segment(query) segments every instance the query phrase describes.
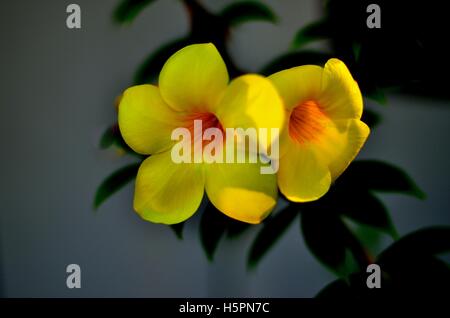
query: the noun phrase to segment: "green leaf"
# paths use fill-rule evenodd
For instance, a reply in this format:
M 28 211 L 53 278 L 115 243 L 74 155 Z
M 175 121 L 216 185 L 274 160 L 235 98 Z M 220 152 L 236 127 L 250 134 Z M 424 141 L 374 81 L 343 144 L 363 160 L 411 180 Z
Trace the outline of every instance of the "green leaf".
M 354 222 L 353 226 L 354 224 L 353 232 L 358 239 L 365 248 L 369 251 L 371 255 L 378 255 L 380 251 L 382 242 L 383 234 L 379 229 L 363 224 Z M 395 236 L 398 238 L 398 235 Z
M 335 183 L 350 189 L 366 189 L 384 192 L 404 193 L 405 194 L 411 195 L 420 199 L 424 199 L 425 195 L 415 183 L 404 171 L 397 167 L 380 161 L 372 160 L 360 160 L 352 163 L 342 176 Z
M 100 140 L 99 147 L 102 149 L 106 149 L 114 145 L 127 153 L 136 157 L 143 160 L 146 156 L 137 153 L 130 148 L 126 143 L 123 138 L 121 134 L 117 123 L 106 129 L 102 136 Z
M 264 221 L 262 230 L 258 234 L 256 238 L 251 247 L 248 260 L 248 267 L 251 268 L 256 266 L 260 262 L 263 257 L 277 241 L 287 229 L 292 222 L 298 214 L 298 207 L 294 205 L 290 205 L 273 216 L 269 218 Z
M 241 1 L 236 3 L 233 3 L 228 6 L 219 14 L 228 25 L 233 27 L 243 23 L 256 20 L 259 21 L 265 21 L 273 23 L 277 22 L 277 18 L 271 9 L 265 5 L 259 2 L 255 1 Z
M 122 1 L 115 10 L 113 14 L 113 17 L 116 22 L 120 24 L 131 23 L 137 16 L 147 5 L 151 4 L 155 0 L 122 0 Z
M 148 83 L 155 81 L 158 77 L 161 70 L 167 59 L 177 51 L 189 43 L 186 38 L 180 38 L 166 44 L 161 47 L 150 55 L 139 68 L 135 75 L 134 81 L 136 85 Z
M 178 239 L 182 240 L 183 238 L 183 230 L 185 222 L 180 222 L 182 223 L 174 224 L 169 226 L 174 232 Z
M 373 89 L 372 89 L 364 94 L 365 96 L 366 97 L 384 106 L 387 105 L 387 98 L 384 92 L 384 90 L 378 87 L 377 87 Z
M 355 61 L 358 62 L 360 61 L 361 51 L 361 47 L 362 47 L 361 43 L 355 42 L 354 44 L 353 42 L 352 48 Z
M 379 260 L 382 264 L 388 262 L 392 263 L 402 259 L 406 260 L 416 258 L 421 255 L 424 256 L 431 256 L 442 253 L 450 252 L 450 226 L 437 226 L 416 231 L 406 236 L 395 242 L 388 248 L 379 255 Z
M 102 149 L 106 149 L 110 147 L 115 143 L 116 137 L 116 130 L 117 125 L 113 125 L 113 126 L 107 128 L 107 129 L 102 135 L 100 140 L 99 147 Z
M 202 245 L 206 255 L 210 261 L 212 261 L 216 250 L 220 240 L 226 231 L 227 223 L 227 217 L 222 213 L 210 202 L 208 202 L 202 216 L 200 223 L 200 237 Z
M 251 227 L 251 224 L 246 223 L 235 220 L 228 218 L 227 227 L 227 232 L 226 230 L 227 238 L 231 239 L 236 238 L 239 236 Z
M 350 287 L 346 281 L 342 279 L 337 279 L 326 286 L 315 296 L 316 298 L 325 299 L 347 298 L 354 296 Z
M 250 224 L 235 220 L 227 216 L 220 211 L 210 202 L 208 202 L 202 216 L 200 223 L 200 237 L 202 245 L 206 255 L 210 261 L 212 261 L 216 250 L 220 241 L 224 235 L 231 239 L 240 235 L 245 231 L 250 228 Z
M 311 210 L 301 212 L 301 230 L 306 244 L 315 257 L 329 268 L 342 277 L 345 271 L 346 255 L 349 247 L 348 246 L 347 238 L 350 233 L 344 224 L 338 216 L 330 213 L 322 212 Z
M 305 45 L 316 40 L 325 39 L 331 36 L 330 30 L 329 29 L 329 25 L 326 20 L 320 20 L 309 24 L 300 29 L 295 35 L 292 43 L 292 47 L 296 49 L 300 48 Z
M 381 122 L 381 118 L 380 114 L 371 110 L 366 107 L 367 108 L 364 108 L 363 114 L 361 120 L 365 123 L 371 128 L 373 128 L 380 124 Z
M 133 163 L 122 168 L 113 173 L 102 182 L 97 190 L 94 201 L 94 208 L 96 209 L 107 199 L 113 194 L 123 187 L 131 181 L 136 177 L 137 173 L 140 163 Z
M 344 215 L 361 224 L 372 226 L 389 234 L 394 238 L 398 236 L 389 214 L 382 202 L 371 193 L 363 190 L 362 191 L 342 192 L 337 191 L 337 192 L 334 196 L 334 201 L 331 209 L 340 214 Z
M 330 54 L 314 51 L 302 51 L 298 52 L 293 52 L 282 55 L 267 64 L 261 71 L 262 74 L 267 76 L 282 70 L 290 68 L 297 66 L 310 64 L 319 65 L 324 65 L 331 56 Z

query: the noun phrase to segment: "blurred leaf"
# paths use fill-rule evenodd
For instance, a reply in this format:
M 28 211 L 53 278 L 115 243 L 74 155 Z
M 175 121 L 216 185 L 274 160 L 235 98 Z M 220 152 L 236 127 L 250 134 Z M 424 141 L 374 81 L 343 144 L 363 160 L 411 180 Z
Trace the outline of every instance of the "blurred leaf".
M 275 23 L 277 19 L 275 15 L 271 9 L 262 3 L 255 1 L 239 1 L 241 2 L 233 3 L 226 7 L 220 14 L 220 15 L 228 25 L 232 27 L 247 22 L 256 20 L 261 21 L 265 21 Z
M 180 222 L 182 223 L 174 224 L 169 226 L 174 232 L 178 239 L 182 240 L 183 238 L 183 230 L 185 222 Z
M 106 149 L 114 145 L 121 149 L 127 153 L 136 157 L 143 160 L 146 156 L 137 153 L 130 148 L 126 143 L 123 138 L 121 134 L 117 123 L 106 129 L 102 136 L 100 140 L 99 147 L 102 149 Z
M 115 10 L 113 14 L 113 17 L 116 22 L 122 24 L 131 23 L 144 8 L 155 0 L 123 0 Z
M 325 286 L 315 297 L 317 298 L 326 299 L 347 298 L 351 296 L 353 296 L 351 288 L 346 281 L 342 279 L 338 279 Z
M 154 52 L 148 56 L 148 57 L 140 67 L 136 73 L 134 81 L 136 85 L 148 83 L 155 81 L 158 77 L 161 70 L 167 59 L 177 51 L 189 43 L 186 38 L 180 38 L 168 43 L 164 45 Z
M 425 198 L 425 195 L 408 175 L 404 171 L 397 167 L 380 161 L 372 160 L 360 160 L 352 163 L 342 176 L 335 182 L 350 189 L 360 189 L 362 188 L 376 191 L 402 193 L 414 196 L 421 199 Z
M 100 141 L 99 145 L 101 149 L 106 149 L 114 145 L 130 153 L 135 153 L 126 143 L 123 139 L 123 138 L 120 132 L 119 127 L 117 123 L 116 123 L 106 129 L 101 138 Z
M 209 201 L 203 213 L 200 223 L 200 237 L 203 249 L 204 249 L 205 253 L 210 261 L 214 259 L 214 254 L 216 250 L 220 240 L 226 231 L 227 217 L 222 213 Z
M 298 214 L 298 207 L 294 205 L 290 205 L 273 216 L 269 218 L 264 221 L 262 230 L 258 234 L 256 238 L 251 247 L 248 260 L 248 267 L 255 267 L 260 261 L 263 257 L 270 249 L 286 230 Z
M 217 209 L 209 200 L 201 218 L 200 225 L 200 237 L 203 249 L 209 260 L 212 261 L 214 257 L 215 252 L 220 241 L 224 235 L 231 239 L 236 237 L 243 233 L 246 230 L 250 228 L 250 224 L 235 220 L 227 216 Z
M 382 253 L 376 262 L 381 267 L 381 289 L 368 289 L 366 285 L 367 274 L 365 270 L 356 271 L 345 280 L 340 279 L 333 282 L 320 291 L 317 297 L 335 299 L 348 298 L 372 298 L 378 296 L 390 298 L 401 296 L 425 297 L 445 295 L 450 284 L 450 266 L 432 255 L 450 251 L 450 227 L 435 227 L 416 231 L 395 242 Z
M 387 98 L 384 92 L 384 90 L 378 87 L 375 88 L 365 93 L 365 97 L 366 97 L 384 106 L 387 105 Z
M 380 230 L 371 226 L 359 223 L 354 222 L 354 228 L 353 232 L 358 239 L 365 248 L 367 248 L 371 255 L 378 255 L 380 251 L 383 234 Z
M 436 296 L 440 297 L 447 295 L 450 282 L 450 269 L 449 265 L 435 257 L 418 254 L 407 256 L 403 254 L 400 254 L 395 257 L 390 259 L 390 262 L 378 262 L 384 274 L 381 284 L 382 288 L 384 294 L 389 296 L 404 295 L 416 297 L 420 296 L 425 297 Z
M 361 51 L 361 43 L 354 42 L 352 46 L 354 58 L 357 63 L 360 59 Z
M 392 263 L 402 259 L 412 260 L 420 255 L 431 256 L 446 252 L 450 252 L 450 226 L 440 226 L 438 227 L 433 227 L 425 229 L 422 229 L 405 236 L 399 240 L 395 242 L 388 248 L 384 252 L 380 254 L 379 259 L 381 263 L 391 262 Z
M 251 225 L 247 223 L 242 222 L 228 218 L 227 227 L 227 237 L 231 239 L 236 238 L 251 227 Z
M 113 194 L 123 187 L 135 178 L 140 165 L 140 163 L 133 163 L 122 168 L 113 173 L 102 182 L 97 190 L 94 201 L 94 208 L 96 209 L 107 199 Z
M 371 128 L 373 128 L 377 126 L 381 121 L 381 115 L 376 112 L 365 107 L 363 113 L 361 120 L 365 123 Z
M 301 216 L 301 230 L 306 244 L 312 253 L 326 266 L 338 274 L 342 276 L 345 269 L 346 254 L 348 247 L 347 237 L 349 236 L 348 230 L 338 216 L 329 213 L 325 214 L 318 211 L 302 211 Z
M 348 217 L 356 222 L 374 227 L 389 234 L 396 239 L 397 233 L 387 210 L 381 201 L 372 194 L 365 191 L 356 191 L 349 193 L 338 193 L 335 201 L 333 210 Z
M 296 66 L 312 64 L 315 65 L 324 65 L 327 61 L 332 56 L 328 54 L 315 51 L 301 51 L 299 52 L 294 52 L 285 54 L 275 59 L 271 62 L 266 65 L 261 71 L 262 74 L 267 76 L 282 70 L 294 67 Z
M 305 26 L 298 31 L 294 37 L 292 44 L 292 47 L 296 49 L 300 48 L 305 45 L 316 40 L 324 39 L 331 36 L 329 28 L 329 23 L 328 25 L 327 20 L 323 19 L 318 21 L 313 22 Z
M 110 147 L 114 144 L 116 137 L 115 135 L 116 125 L 113 125 L 106 130 L 101 137 L 99 145 L 101 149 L 105 149 Z

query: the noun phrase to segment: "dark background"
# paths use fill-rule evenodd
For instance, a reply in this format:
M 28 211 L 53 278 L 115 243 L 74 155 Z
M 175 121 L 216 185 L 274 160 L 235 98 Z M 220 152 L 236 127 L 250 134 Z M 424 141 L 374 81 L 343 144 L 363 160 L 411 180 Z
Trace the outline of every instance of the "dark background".
M 149 53 L 165 42 L 185 33 L 188 26 L 186 15 L 180 3 L 170 0 L 158 1 L 140 15 L 131 26 L 122 27 L 114 24 L 110 16 L 118 1 L 112 0 L 96 1 L 78 0 L 82 13 L 82 30 L 66 29 L 66 6 L 72 2 L 55 0 L 31 1 L 17 0 L 1 3 L 0 8 L 1 69 L 0 120 L 1 153 L 0 274 L 1 295 L 8 297 L 80 297 L 84 296 L 157 297 L 253 296 L 258 297 L 311 297 L 334 278 L 309 252 L 300 236 L 298 223 L 294 224 L 254 272 L 246 269 L 246 255 L 258 226 L 237 240 L 221 242 L 214 263 L 209 263 L 201 248 L 198 236 L 198 218 L 187 225 L 184 241 L 179 241 L 168 227 L 142 221 L 132 210 L 132 184 L 113 197 L 96 212 L 92 211 L 92 202 L 95 190 L 104 177 L 133 158 L 118 155 L 114 150 L 100 151 L 97 142 L 105 128 L 115 120 L 114 100 L 132 81 L 134 71 Z M 404 168 L 427 194 L 425 201 L 398 195 L 381 195 L 401 235 L 428 225 L 449 224 L 450 154 L 447 140 L 450 130 L 450 111 L 447 100 L 391 94 L 385 107 L 366 100 L 366 106 L 383 114 L 383 122 L 374 130 L 359 157 L 385 160 Z M 232 31 L 229 49 L 237 64 L 254 71 L 288 48 L 296 29 L 322 15 L 318 0 L 265 1 L 281 19 L 277 25 L 259 22 L 246 24 Z M 67 290 L 65 267 L 72 263 L 80 264 L 82 272 L 82 289 Z M 231 1 L 202 1 L 210 10 L 218 10 Z M 392 241 L 386 236 L 383 245 Z M 326 47 L 321 43 L 312 47 Z

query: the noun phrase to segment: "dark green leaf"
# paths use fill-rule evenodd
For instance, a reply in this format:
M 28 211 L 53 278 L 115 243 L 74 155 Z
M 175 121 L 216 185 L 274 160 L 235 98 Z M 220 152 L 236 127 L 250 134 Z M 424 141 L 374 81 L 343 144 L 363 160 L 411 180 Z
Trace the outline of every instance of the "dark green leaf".
M 421 199 L 425 198 L 425 194 L 421 191 L 411 178 L 401 169 L 392 165 L 380 161 L 372 160 L 360 160 L 352 163 L 342 176 L 335 183 L 350 189 L 366 189 L 385 192 L 389 192 L 402 193 L 414 196 Z
M 352 291 L 350 287 L 346 281 L 342 279 L 339 279 L 332 282 L 323 288 L 316 296 L 316 298 L 326 299 L 347 298 L 351 296 L 352 296 Z
M 118 7 L 115 10 L 113 16 L 114 20 L 118 23 L 124 24 L 125 23 L 131 23 L 142 10 L 148 5 L 155 0 L 122 0 Z
M 365 93 L 364 95 L 368 98 L 380 104 L 381 105 L 387 105 L 387 98 L 383 90 L 383 89 L 377 87 Z
M 228 238 L 232 239 L 237 237 L 250 228 L 251 226 L 250 224 L 242 222 L 229 218 L 228 217 L 227 227 L 227 231 L 226 233 Z
M 181 223 L 170 225 L 170 227 L 174 232 L 178 239 L 183 239 L 183 230 L 185 222 L 181 222 Z
M 133 163 L 122 168 L 113 173 L 102 182 L 97 190 L 94 201 L 94 208 L 97 209 L 105 200 L 135 178 L 140 165 L 140 163 Z
M 149 55 L 145 62 L 141 65 L 136 73 L 135 78 L 135 85 L 149 83 L 157 79 L 162 68 L 165 63 L 170 56 L 183 47 L 188 44 L 188 40 L 185 38 L 180 38 L 164 45 L 153 53 Z
M 358 239 L 365 248 L 369 251 L 371 255 L 378 255 L 380 251 L 383 235 L 383 233 L 379 231 L 379 229 L 366 225 L 359 223 L 355 223 L 355 228 L 354 226 L 353 232 Z M 395 237 L 398 238 L 397 234 Z
M 430 256 L 450 251 L 450 226 L 439 226 L 425 229 L 422 229 L 405 236 L 399 240 L 395 242 L 388 248 L 380 254 L 379 261 L 383 263 L 388 262 L 392 263 L 402 259 L 411 260 L 416 258 L 421 255 Z
M 352 46 L 354 58 L 357 63 L 360 59 L 361 51 L 361 43 L 356 43 L 355 41 Z
M 361 120 L 365 123 L 371 128 L 373 128 L 377 126 L 381 121 L 381 116 L 377 113 L 372 110 L 368 109 L 369 108 L 364 108 L 363 114 Z
M 236 26 L 245 22 L 257 20 L 258 21 L 265 21 L 275 23 L 277 19 L 275 15 L 272 10 L 265 5 L 259 2 L 255 1 L 242 1 L 235 3 L 231 4 L 224 9 L 220 14 L 224 21 L 230 26 Z
M 262 230 L 258 234 L 255 240 L 252 245 L 249 255 L 248 262 L 248 267 L 255 267 L 260 261 L 263 257 L 270 249 L 286 230 L 298 214 L 298 207 L 294 205 L 290 205 L 273 216 L 265 220 Z
M 393 225 L 387 210 L 381 201 L 368 191 L 355 191 L 353 192 L 342 193 L 338 192 L 335 196 L 334 207 L 331 208 L 338 213 L 344 215 L 357 222 L 377 228 L 389 234 L 395 238 L 397 235 L 396 231 Z
M 127 145 L 122 136 L 119 129 L 118 124 L 114 124 L 105 131 L 102 136 L 99 144 L 100 148 L 105 149 L 110 147 L 114 145 L 123 150 L 127 153 L 132 155 L 138 158 L 143 159 L 146 157 L 140 154 L 139 154 L 134 151 Z
M 200 223 L 200 237 L 203 248 L 209 260 L 213 260 L 214 254 L 216 250 L 220 240 L 226 231 L 227 223 L 228 222 L 227 217 L 216 208 L 210 201 L 208 203 L 203 213 Z
M 282 70 L 290 68 L 297 66 L 310 64 L 317 65 L 324 65 L 331 56 L 329 54 L 313 51 L 303 51 L 299 52 L 294 52 L 282 55 L 266 65 L 261 71 L 262 74 L 267 76 Z
M 101 149 L 105 149 L 110 147 L 115 143 L 116 137 L 116 133 L 115 131 L 117 126 L 115 125 L 113 125 L 106 130 L 101 137 L 99 145 Z
M 348 235 L 348 230 L 338 216 L 328 213 L 321 213 L 318 211 L 302 211 L 301 216 L 301 230 L 306 244 L 312 253 L 325 265 L 334 271 L 341 275 L 345 265 L 346 253 L 348 249 L 347 237 Z
M 292 44 L 292 47 L 297 49 L 313 41 L 327 38 L 331 36 L 330 30 L 329 29 L 329 25 L 326 20 L 319 20 L 307 25 L 298 31 L 294 37 Z

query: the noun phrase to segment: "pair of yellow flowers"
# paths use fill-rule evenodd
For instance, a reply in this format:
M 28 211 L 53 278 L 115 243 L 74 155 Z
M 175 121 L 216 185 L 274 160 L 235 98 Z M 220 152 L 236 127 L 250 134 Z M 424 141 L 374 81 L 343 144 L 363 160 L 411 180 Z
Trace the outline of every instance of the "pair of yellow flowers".
M 124 140 L 136 152 L 150 156 L 142 164 L 138 172 L 135 186 L 134 209 L 146 220 L 157 223 L 173 224 L 181 222 L 192 216 L 199 207 L 205 190 L 209 199 L 216 208 L 232 218 L 249 223 L 259 223 L 272 211 L 277 202 L 278 188 L 287 199 L 296 202 L 315 201 L 327 192 L 331 184 L 346 168 L 355 157 L 368 137 L 370 130 L 361 120 L 363 104 L 360 90 L 344 63 L 336 59 L 329 59 L 324 68 L 312 65 L 300 66 L 278 72 L 266 78 L 251 74 L 241 76 L 230 82 L 226 66 L 215 46 L 211 43 L 190 45 L 173 54 L 164 65 L 159 78 L 159 86 L 141 85 L 128 88 L 124 93 L 119 106 L 119 127 Z M 175 142 L 171 137 L 172 130 L 179 127 L 191 127 L 194 119 L 206 119 L 210 126 L 225 128 L 280 128 L 279 142 L 280 148 L 279 169 L 277 174 L 261 174 L 259 164 L 211 163 L 207 164 L 189 163 L 175 164 L 171 157 L 171 149 Z

